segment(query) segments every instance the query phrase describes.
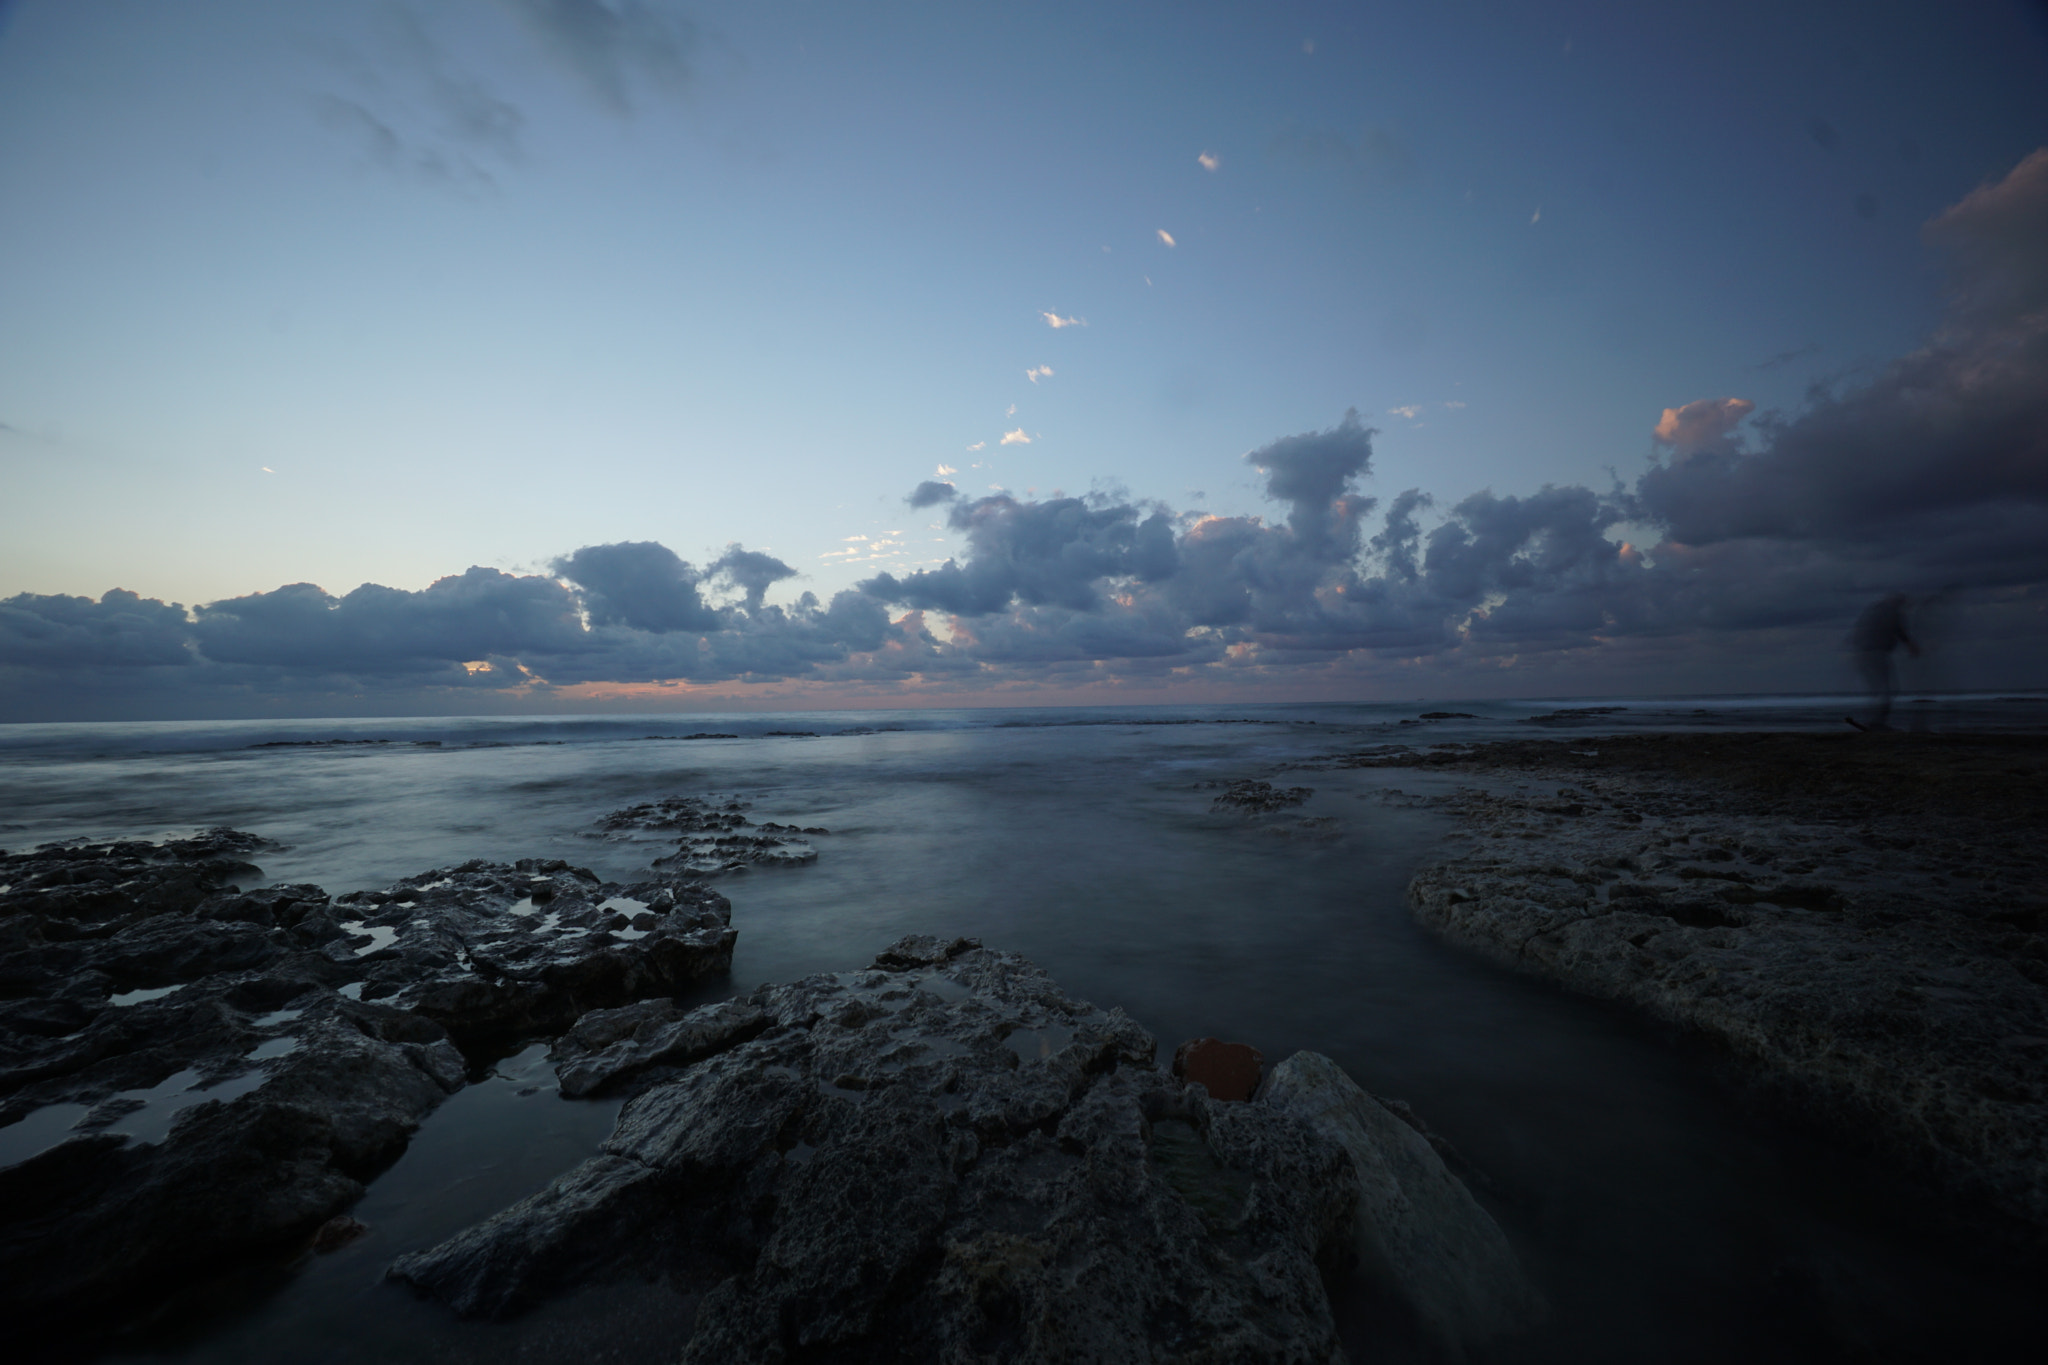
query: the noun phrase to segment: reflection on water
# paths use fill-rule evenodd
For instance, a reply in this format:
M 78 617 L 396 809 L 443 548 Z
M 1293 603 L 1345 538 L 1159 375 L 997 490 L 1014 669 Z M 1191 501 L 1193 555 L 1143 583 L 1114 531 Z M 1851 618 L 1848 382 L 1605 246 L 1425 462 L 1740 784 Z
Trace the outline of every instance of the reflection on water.
M 1402 899 L 1407 876 L 1446 827 L 1433 812 L 1381 804 L 1387 787 L 1434 791 L 1447 779 L 1382 769 L 1283 775 L 1316 794 L 1269 824 L 1211 813 L 1212 782 L 1278 777 L 1287 760 L 1386 737 L 1414 708 L 1233 708 L 1265 725 L 1135 725 L 1095 712 L 1089 725 L 957 724 L 913 716 L 898 730 L 836 736 L 874 717 L 716 717 L 716 730 L 816 729 L 828 737 L 661 744 L 630 739 L 658 722 L 302 722 L 300 736 L 415 727 L 446 744 L 247 750 L 232 729 L 206 726 L 215 748 L 146 754 L 129 738 L 91 759 L 27 745 L 0 751 L 0 795 L 37 822 L 18 842 L 228 823 L 282 842 L 257 856 L 269 878 L 353 890 L 474 858 L 563 857 L 608 879 L 636 879 L 658 848 L 589 837 L 606 810 L 662 797 L 741 792 L 755 819 L 829 828 L 810 867 L 750 870 L 721 880 L 739 935 L 731 989 L 858 967 L 902 933 L 967 934 L 1035 958 L 1075 996 L 1125 1008 L 1170 1048 L 1199 1034 L 1249 1042 L 1276 1060 L 1301 1047 L 1327 1052 L 1370 1089 L 1407 1100 L 1472 1163 L 1479 1187 L 1556 1309 L 1552 1326 L 1492 1353 L 1498 1360 L 1821 1359 L 1862 1349 L 1913 1356 L 2044 1324 L 2014 1278 L 1902 1219 L 1912 1203 L 1856 1164 L 1754 1115 L 1678 1042 L 1612 1009 L 1500 971 L 1444 947 L 1415 926 Z M 477 1359 L 582 1323 L 611 1322 L 620 1359 L 659 1359 L 689 1310 L 664 1292 L 604 1291 L 504 1328 L 464 1328 L 378 1279 L 384 1264 L 499 1209 L 587 1155 L 610 1128 L 611 1106 L 561 1100 L 532 1048 L 445 1104 L 355 1212 L 372 1235 L 187 1323 L 141 1357 L 200 1361 Z M 1434 723 L 1431 740 L 1533 732 L 1519 719 L 1539 709 L 1497 707 L 1480 719 Z M 523 725 L 552 745 L 464 748 L 464 734 L 502 738 Z M 1025 1061 L 1058 1049 L 1060 1040 L 1021 1032 L 1008 1040 Z M 1694 724 L 1753 723 L 1767 705 L 1692 716 Z

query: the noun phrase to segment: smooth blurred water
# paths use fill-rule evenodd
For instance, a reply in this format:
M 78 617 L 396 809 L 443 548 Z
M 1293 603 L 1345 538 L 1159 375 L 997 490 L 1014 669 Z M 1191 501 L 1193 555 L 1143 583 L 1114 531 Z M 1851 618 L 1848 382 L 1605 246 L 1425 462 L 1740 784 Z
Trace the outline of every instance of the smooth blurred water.
M 1364 743 L 1542 734 L 1524 718 L 1557 709 L 1552 702 L 1446 706 L 1478 718 L 1402 727 L 1424 707 L 1289 707 L 504 720 L 11 727 L 0 732 L 0 841 L 17 848 L 55 837 L 147 837 L 224 823 L 280 841 L 259 857 L 269 877 L 348 891 L 473 858 L 564 857 L 612 879 L 637 875 L 667 844 L 591 838 L 596 818 L 617 806 L 672 795 L 743 795 L 756 820 L 827 826 L 816 864 L 724 878 L 740 940 L 727 990 L 861 965 L 902 933 L 968 934 L 1033 957 L 1077 996 L 1124 1007 L 1171 1047 L 1207 1033 L 1256 1044 L 1274 1061 L 1301 1047 L 1327 1052 L 1370 1089 L 1407 1100 L 1491 1182 L 1481 1191 L 1556 1309 L 1552 1325 L 1488 1354 L 1512 1361 L 1932 1358 L 1962 1341 L 1982 1359 L 2013 1334 L 2047 1325 L 2017 1279 L 1922 1228 L 1914 1202 L 1872 1171 L 1754 1113 L 1683 1043 L 1616 1010 L 1504 972 L 1444 947 L 1413 923 L 1402 895 L 1408 876 L 1449 828 L 1437 814 L 1382 803 L 1385 790 L 1441 791 L 1449 779 L 1407 771 L 1283 772 L 1285 763 Z M 136 1344 L 137 1358 L 217 1361 L 549 1358 L 551 1341 L 657 1360 L 677 1309 L 655 1297 L 590 1295 L 507 1326 L 475 1329 L 379 1281 L 382 1267 L 539 1187 L 608 1132 L 611 1107 L 560 1100 L 533 1052 L 444 1105 L 356 1212 L 374 1232 L 345 1251 L 267 1277 L 241 1278 Z M 1643 703 L 1566 727 L 1839 726 L 1840 698 Z M 1214 783 L 1242 776 L 1315 787 L 1307 805 L 1265 824 L 1210 812 Z M 1366 1306 L 1351 1312 L 1360 1358 L 1401 1358 L 1408 1345 Z M 375 745 L 249 748 L 254 744 L 334 738 L 391 740 Z M 1975 703 L 1995 719 L 2038 716 L 2038 705 Z M 698 732 L 740 734 L 740 739 L 643 739 Z M 1298 817 L 1330 817 L 1321 835 L 1301 832 Z

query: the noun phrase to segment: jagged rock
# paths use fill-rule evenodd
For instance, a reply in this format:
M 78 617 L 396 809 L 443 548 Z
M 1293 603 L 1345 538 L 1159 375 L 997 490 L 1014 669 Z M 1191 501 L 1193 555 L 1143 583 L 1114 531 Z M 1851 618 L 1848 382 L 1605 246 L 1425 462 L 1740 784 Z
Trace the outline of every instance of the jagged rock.
M 563 1028 L 589 1010 L 674 991 L 731 963 L 730 906 L 699 883 L 672 877 L 619 886 L 559 862 L 472 863 L 332 900 L 318 886 L 270 886 L 245 892 L 229 878 L 262 875 L 245 857 L 263 841 L 227 830 L 184 841 L 58 846 L 0 857 L 0 1307 L 14 1322 L 75 1328 L 84 1314 L 103 1326 L 190 1278 L 252 1253 L 288 1254 L 363 1193 L 363 1182 L 398 1156 L 423 1117 L 467 1080 L 463 1051 Z
M 654 860 L 653 867 L 704 877 L 743 871 L 752 866 L 797 866 L 817 860 L 816 848 L 794 836 L 826 835 L 830 831 L 819 827 L 798 827 L 772 822 L 756 826 L 745 813 L 752 804 L 734 797 L 723 802 L 698 797 L 673 797 L 612 811 L 598 822 L 598 829 L 609 838 L 627 838 L 642 832 L 679 834 L 675 851 Z
M 1210 809 L 1217 812 L 1235 811 L 1248 814 L 1269 813 L 1301 804 L 1313 796 L 1313 789 L 1304 787 L 1278 788 L 1269 782 L 1252 780 L 1231 781 L 1222 794 L 1213 799 Z
M 556 1059 L 560 1092 L 571 1099 L 594 1095 L 643 1078 L 656 1069 L 676 1069 L 728 1048 L 764 1030 L 771 1021 L 761 1007 L 748 1000 L 719 1002 L 680 1015 L 672 1001 L 664 999 L 587 1014 L 557 1042 L 550 1058 Z
M 1500 1228 L 1444 1163 L 1425 1133 L 1360 1087 L 1329 1058 L 1303 1050 L 1274 1068 L 1262 1102 L 1310 1123 L 1342 1144 L 1351 1155 L 1360 1198 L 1352 1233 L 1361 1265 L 1393 1287 L 1439 1344 L 1456 1354 L 1489 1338 L 1533 1324 L 1545 1311 Z
M 360 963 L 363 998 L 382 1000 L 433 1018 L 465 1045 L 557 1032 L 591 1009 L 674 991 L 693 981 L 728 969 L 735 938 L 727 900 L 692 880 L 665 878 L 629 884 L 599 883 L 593 874 L 559 860 L 524 859 L 511 866 L 477 861 L 409 878 L 384 891 L 347 894 L 333 903 L 345 938 L 322 949 L 330 959 Z
M 691 1022 L 762 1020 L 630 1099 L 602 1153 L 535 1195 L 432 1249 L 398 1259 L 390 1273 L 468 1315 L 499 1317 L 591 1281 L 637 1278 L 703 1296 L 680 1359 L 690 1363 L 787 1360 L 1325 1362 L 1342 1359 L 1323 1278 L 1355 1254 L 1361 1186 L 1349 1146 L 1300 1084 L 1288 1093 L 1309 1118 L 1267 1103 L 1220 1103 L 1157 1069 L 1152 1038 L 1122 1014 L 1072 1000 L 1028 960 L 967 941 L 918 936 L 891 945 L 870 969 L 761 988 L 742 1001 L 682 1015 L 649 1007 L 585 1018 L 557 1048 L 565 1078 L 602 1056 L 645 1056 L 652 1042 Z

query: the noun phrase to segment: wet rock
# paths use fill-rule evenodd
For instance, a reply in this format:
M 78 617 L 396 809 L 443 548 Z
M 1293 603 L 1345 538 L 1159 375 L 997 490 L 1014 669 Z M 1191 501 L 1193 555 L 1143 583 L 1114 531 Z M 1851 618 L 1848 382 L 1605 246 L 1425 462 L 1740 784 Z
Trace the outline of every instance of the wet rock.
M 750 1000 L 719 1002 L 680 1015 L 672 1001 L 664 999 L 588 1014 L 557 1042 L 550 1058 L 556 1061 L 561 1094 L 572 1099 L 595 1095 L 647 1077 L 651 1071 L 679 1069 L 764 1031 L 770 1022 L 766 1013 Z
M 1958 1209 L 2035 1244 L 2048 1230 L 2048 1065 L 2003 1040 L 2038 1034 L 2048 1013 L 2048 946 L 2036 887 L 2046 876 L 2037 826 L 2047 788 L 2038 758 L 2048 743 L 2035 737 L 1959 738 L 1903 750 L 1804 735 L 1605 736 L 1596 751 L 1553 741 L 1515 741 L 1457 751 L 1446 765 L 1490 778 L 1491 790 L 1464 790 L 1444 803 L 1462 819 L 1462 845 L 1419 870 L 1409 890 L 1418 917 L 1452 942 L 1715 1039 L 1762 1085 L 1848 1140 L 1946 1191 Z M 1416 754 L 1353 755 L 1346 767 L 1427 763 Z
M 1313 795 L 1313 789 L 1304 787 L 1279 788 L 1268 782 L 1249 780 L 1230 781 L 1223 793 L 1211 802 L 1211 811 L 1253 814 L 1269 813 L 1301 804 Z
M 1360 1197 L 1352 1229 L 1356 1254 L 1369 1273 L 1392 1287 L 1441 1346 L 1454 1353 L 1536 1322 L 1545 1311 L 1500 1228 L 1445 1164 L 1423 1131 L 1360 1087 L 1330 1059 L 1313 1052 L 1298 1052 L 1275 1068 L 1262 1102 L 1310 1123 L 1343 1145 L 1350 1155 Z
M 1261 1080 L 1264 1057 L 1257 1049 L 1245 1044 L 1223 1042 L 1209 1036 L 1183 1042 L 1173 1056 L 1171 1070 L 1175 1077 L 1203 1086 L 1211 1098 L 1228 1103 L 1251 1099 Z
M 309 1247 L 316 1255 L 330 1253 L 357 1240 L 369 1232 L 368 1226 L 353 1218 L 345 1215 L 337 1215 L 321 1225 L 310 1240 Z
M 190 1278 L 252 1254 L 290 1255 L 363 1193 L 364 1183 L 402 1152 L 421 1119 L 465 1083 L 471 1059 L 517 1037 L 558 1032 L 588 1012 L 675 990 L 728 968 L 734 939 L 724 898 L 683 877 L 610 885 L 559 860 L 467 865 L 332 899 L 317 886 L 239 887 L 262 873 L 245 859 L 262 841 L 227 830 L 187 841 L 60 846 L 0 856 L 0 1307 L 13 1321 L 74 1332 L 114 1326 Z M 673 1038 L 659 1056 L 690 1054 Z
M 674 797 L 612 811 L 598 822 L 599 831 L 611 838 L 629 838 L 644 832 L 679 834 L 675 851 L 653 860 L 656 868 L 702 877 L 738 872 L 754 866 L 798 866 L 817 860 L 816 849 L 796 836 L 828 835 L 829 831 L 818 827 L 799 827 L 772 822 L 756 826 L 745 813 L 752 804 L 735 797 L 722 801 L 695 797 Z
M 637 1278 L 703 1297 L 680 1359 L 696 1363 L 803 1359 L 1322 1362 L 1342 1359 L 1323 1281 L 1356 1254 L 1361 1186 L 1351 1148 L 1311 1097 L 1337 1085 L 1321 1072 L 1288 1093 L 1306 1117 L 1269 1103 L 1220 1103 L 1155 1066 L 1153 1039 L 1123 1015 L 1070 999 L 1030 961 L 973 942 L 922 936 L 892 944 L 869 969 L 761 988 L 730 1008 L 768 1023 L 645 1087 L 626 1105 L 602 1153 L 538 1193 L 433 1249 L 399 1259 L 390 1273 L 465 1314 L 499 1317 L 593 1281 Z M 643 1009 L 584 1019 L 558 1046 L 563 1073 L 711 1014 Z M 1360 1131 L 1362 1151 L 1385 1135 Z
M 442 1025 L 468 1048 L 560 1031 L 588 1010 L 670 992 L 729 968 L 734 941 L 728 901 L 694 881 L 670 876 L 632 884 L 600 883 L 592 874 L 560 860 L 523 860 L 513 865 L 473 862 L 408 878 L 383 891 L 348 894 L 333 903 L 342 937 L 321 948 L 327 960 L 348 965 L 363 982 L 361 995 L 420 1013 Z

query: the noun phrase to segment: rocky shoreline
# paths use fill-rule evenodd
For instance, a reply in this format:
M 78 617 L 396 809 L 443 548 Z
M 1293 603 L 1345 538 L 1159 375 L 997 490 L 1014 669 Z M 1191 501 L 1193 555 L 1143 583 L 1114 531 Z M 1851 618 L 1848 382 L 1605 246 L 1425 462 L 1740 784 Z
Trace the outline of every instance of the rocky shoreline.
M 367 1181 L 399 1155 L 422 1119 L 511 1041 L 568 1027 L 587 1010 L 670 992 L 728 968 L 735 937 L 726 900 L 697 882 L 668 878 L 613 885 L 559 860 L 468 864 L 337 898 L 309 884 L 240 889 L 264 843 L 251 835 L 219 830 L 167 843 L 80 844 L 0 856 L 0 1281 L 0 1307 L 18 1324 L 114 1321 L 193 1278 L 245 1258 L 295 1250 L 361 1197 Z
M 1416 873 L 1409 894 L 1417 917 L 1451 942 L 1587 994 L 1613 999 L 1713 1041 L 1744 1073 L 1844 1140 L 1918 1176 L 1973 1222 L 1986 1221 L 2035 1249 L 2048 1242 L 2048 874 L 2048 740 L 2038 736 L 1735 734 L 1702 732 L 1419 746 L 1385 745 L 1331 756 L 1317 767 L 1415 768 L 1476 779 L 1452 796 L 1404 798 L 1448 806 L 1463 826 L 1448 850 Z
M 669 1345 L 689 1360 L 920 1359 L 1327 1362 L 1344 1359 L 1331 1295 L 1362 1281 L 1446 1354 L 1536 1321 L 1545 1311 L 1504 1236 L 1403 1105 L 1379 1101 L 1314 1052 L 1263 1069 L 1254 1050 L 1199 1039 L 1162 1070 L 1152 1037 L 1121 1013 L 1072 999 L 1028 960 L 963 939 L 904 938 L 859 971 L 819 976 L 688 1009 L 677 995 L 730 972 L 731 908 L 700 877 L 815 857 L 798 828 L 750 823 L 739 803 L 676 798 L 606 816 L 600 834 L 677 837 L 650 879 L 614 884 L 557 859 L 466 864 L 335 897 L 312 885 L 258 885 L 264 841 L 229 829 L 165 843 L 60 844 L 0 857 L 0 1302 L 26 1355 L 74 1358 L 231 1266 L 279 1263 L 345 1246 L 365 1230 L 348 1213 L 432 1111 L 510 1049 L 548 1038 L 562 1098 L 626 1097 L 603 1150 L 541 1191 L 437 1246 L 399 1257 L 390 1275 L 465 1317 L 503 1318 L 566 1295 L 637 1285 L 675 1296 L 687 1328 Z

